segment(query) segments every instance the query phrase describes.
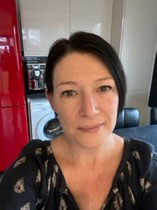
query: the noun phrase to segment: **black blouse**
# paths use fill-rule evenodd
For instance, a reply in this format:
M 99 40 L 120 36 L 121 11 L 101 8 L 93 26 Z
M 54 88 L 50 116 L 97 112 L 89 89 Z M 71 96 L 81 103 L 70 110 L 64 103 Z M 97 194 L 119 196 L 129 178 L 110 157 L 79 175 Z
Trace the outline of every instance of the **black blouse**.
M 0 210 L 77 210 L 79 209 L 73 196 L 67 186 L 61 169 L 57 163 L 50 146 L 50 141 L 33 140 L 24 148 L 19 157 L 5 173 L 0 184 Z M 130 139 L 125 139 L 123 156 L 119 167 L 114 178 L 111 190 L 106 201 L 104 203 L 101 209 L 104 210 L 157 210 L 157 155 L 154 151 L 152 146 L 142 141 Z

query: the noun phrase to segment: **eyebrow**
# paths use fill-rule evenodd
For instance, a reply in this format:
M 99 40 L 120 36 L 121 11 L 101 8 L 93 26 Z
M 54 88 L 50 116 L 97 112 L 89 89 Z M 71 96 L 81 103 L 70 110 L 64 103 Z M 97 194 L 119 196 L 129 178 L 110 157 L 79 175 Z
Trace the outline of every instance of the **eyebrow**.
M 73 81 L 63 81 L 61 82 L 55 86 L 59 87 L 57 86 L 68 85 L 77 85 L 77 83 Z
M 73 81 L 63 81 L 56 85 L 56 87 L 58 87 L 64 85 L 76 85 L 74 86 L 78 85 L 78 83 Z M 114 80 L 111 76 L 107 76 L 107 77 L 96 79 L 95 82 L 99 82 L 109 80 Z
M 106 77 L 97 79 L 96 82 L 99 82 L 109 80 L 114 80 L 112 76 L 108 76 Z

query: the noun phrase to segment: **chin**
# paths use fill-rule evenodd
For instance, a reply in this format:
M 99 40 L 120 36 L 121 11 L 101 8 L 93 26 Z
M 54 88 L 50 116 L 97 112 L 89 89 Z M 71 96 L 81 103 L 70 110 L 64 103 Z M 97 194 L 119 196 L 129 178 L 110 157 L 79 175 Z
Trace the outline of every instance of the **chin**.
M 87 135 L 88 134 L 84 135 L 78 135 L 76 139 L 75 137 L 75 142 L 76 142 L 80 145 L 84 147 L 93 149 L 99 147 L 105 143 L 110 135 L 111 135 L 111 133 L 105 132 L 101 132 L 99 133 L 91 133 Z
M 106 142 L 108 138 L 112 133 L 113 131 L 113 127 L 109 127 L 103 126 L 103 127 L 96 129 L 98 128 L 91 130 L 82 130 L 78 129 L 69 131 L 66 132 L 66 129 L 63 135 L 66 140 L 70 143 L 70 142 L 73 143 L 75 142 L 76 144 L 81 145 L 84 147 L 93 148 L 98 147 Z

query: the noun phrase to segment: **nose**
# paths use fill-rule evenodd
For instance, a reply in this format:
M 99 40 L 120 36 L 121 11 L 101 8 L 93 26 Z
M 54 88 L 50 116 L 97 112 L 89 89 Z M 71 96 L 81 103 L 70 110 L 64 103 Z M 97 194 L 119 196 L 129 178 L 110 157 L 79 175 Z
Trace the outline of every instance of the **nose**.
M 80 116 L 85 117 L 91 118 L 95 116 L 95 115 L 99 113 L 99 109 L 97 101 L 95 97 L 91 94 L 85 94 L 87 95 L 83 95 L 81 99 L 81 103 L 80 110 L 79 109 Z

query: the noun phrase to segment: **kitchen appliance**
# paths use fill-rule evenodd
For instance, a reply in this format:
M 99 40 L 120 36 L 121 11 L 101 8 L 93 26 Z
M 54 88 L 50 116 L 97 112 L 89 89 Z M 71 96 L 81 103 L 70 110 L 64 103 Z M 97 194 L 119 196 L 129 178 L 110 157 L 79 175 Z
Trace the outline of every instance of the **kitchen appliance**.
M 46 59 L 48 58 L 44 57 L 28 56 L 26 56 L 24 60 L 25 72 L 25 76 L 26 82 L 25 80 L 27 93 L 38 92 L 43 92 L 45 88 L 44 81 L 44 73 L 46 65 Z
M 30 137 L 33 141 L 33 139 L 50 140 L 58 136 L 63 133 L 63 130 L 61 126 L 58 118 L 56 114 L 52 109 L 50 105 L 48 100 L 41 94 L 39 95 L 33 95 L 28 98 L 28 107 L 29 119 L 30 133 Z
M 27 113 L 25 94 L 22 63 L 22 58 L 20 48 L 20 38 L 18 28 L 16 8 L 16 4 L 15 0 L 8 0 L 6 1 L 0 0 L 0 63 L 0 172 L 5 171 L 8 166 L 13 162 L 20 152 L 24 145 L 28 143 L 29 137 Z

